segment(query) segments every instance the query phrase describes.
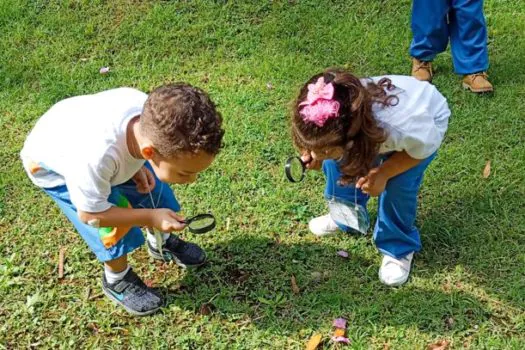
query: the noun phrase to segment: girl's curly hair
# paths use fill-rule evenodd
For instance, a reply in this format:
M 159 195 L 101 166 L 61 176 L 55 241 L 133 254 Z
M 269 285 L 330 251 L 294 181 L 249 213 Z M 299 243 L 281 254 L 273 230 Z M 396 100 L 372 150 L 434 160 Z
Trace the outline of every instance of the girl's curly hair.
M 294 103 L 292 118 L 292 138 L 295 146 L 301 150 L 317 150 L 329 147 L 341 147 L 345 150 L 340 165 L 342 175 L 341 182 L 346 184 L 355 181 L 357 177 L 364 176 L 369 172 L 378 153 L 380 146 L 386 139 L 385 131 L 378 124 L 372 112 L 372 104 L 377 103 L 385 107 L 396 105 L 399 97 L 387 93 L 395 88 L 390 79 L 384 78 L 375 83 L 370 78 L 367 82 L 366 86 L 362 84 L 361 80 L 346 70 L 338 69 L 329 69 L 324 72 L 314 75 L 301 89 L 297 98 Z M 304 120 L 300 113 L 302 106 L 298 105 L 306 99 L 309 84 L 314 84 L 322 75 L 324 82 L 334 84 L 334 98 L 340 103 L 339 117 L 329 119 L 321 128 L 315 124 Z

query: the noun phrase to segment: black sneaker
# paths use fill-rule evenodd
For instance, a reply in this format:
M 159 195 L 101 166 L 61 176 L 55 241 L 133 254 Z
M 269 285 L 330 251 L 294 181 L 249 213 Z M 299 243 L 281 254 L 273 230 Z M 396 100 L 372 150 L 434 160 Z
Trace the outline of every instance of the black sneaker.
M 102 281 L 102 287 L 103 291 L 109 298 L 132 314 L 139 316 L 143 316 L 151 314 L 157 311 L 163 304 L 163 298 L 152 289 L 145 285 L 143 281 L 130 269 L 123 278 L 123 279 L 112 284 L 108 283 L 104 273 Z
M 199 246 L 193 243 L 187 243 L 172 233 L 164 244 L 162 254 L 158 251 L 157 247 L 152 246 L 148 241 L 147 243 L 149 255 L 155 259 L 167 261 L 174 261 L 179 266 L 183 268 L 192 267 L 197 267 L 204 264 L 206 261 L 206 254 Z

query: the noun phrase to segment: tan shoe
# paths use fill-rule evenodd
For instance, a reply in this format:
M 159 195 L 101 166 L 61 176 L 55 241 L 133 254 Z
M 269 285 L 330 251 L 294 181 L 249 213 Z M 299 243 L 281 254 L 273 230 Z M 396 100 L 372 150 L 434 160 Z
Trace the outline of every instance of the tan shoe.
M 468 89 L 473 92 L 478 93 L 491 92 L 494 90 L 492 84 L 488 80 L 488 76 L 485 71 L 473 74 L 465 75 L 462 84 L 463 88 Z
M 421 81 L 426 81 L 431 82 L 433 77 L 433 75 L 432 62 L 428 62 L 419 60 L 415 58 L 413 58 L 412 63 L 412 71 L 411 75 L 417 79 Z

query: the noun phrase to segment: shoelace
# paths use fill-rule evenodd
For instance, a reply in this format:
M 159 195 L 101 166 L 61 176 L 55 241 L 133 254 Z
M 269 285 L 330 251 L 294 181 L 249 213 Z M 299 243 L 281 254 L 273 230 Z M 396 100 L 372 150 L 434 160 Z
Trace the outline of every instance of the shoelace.
M 421 69 L 428 69 L 431 73 L 432 71 L 432 63 L 430 62 L 423 61 L 419 61 L 419 63 L 417 63 L 415 71 L 417 71 Z
M 485 79 L 488 79 L 488 74 L 484 72 L 480 72 L 472 74 L 472 81 L 474 82 L 476 78 L 481 77 Z

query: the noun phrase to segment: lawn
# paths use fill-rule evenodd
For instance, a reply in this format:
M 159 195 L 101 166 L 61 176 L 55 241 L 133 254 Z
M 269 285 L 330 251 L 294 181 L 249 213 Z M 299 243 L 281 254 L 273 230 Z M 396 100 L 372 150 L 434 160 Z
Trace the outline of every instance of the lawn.
M 189 349 L 301 349 L 315 332 L 329 340 L 333 318 L 344 317 L 349 321 L 348 336 L 354 349 L 421 349 L 440 340 L 449 340 L 451 348 L 492 349 L 525 349 L 525 69 L 525 0 L 486 0 L 485 9 L 489 30 L 490 76 L 497 90 L 492 96 L 479 96 L 463 91 L 452 67 L 449 50 L 438 57 L 435 84 L 448 99 L 453 113 L 446 141 L 427 172 L 420 198 L 418 221 L 425 249 L 416 257 L 412 277 L 404 287 L 393 289 L 382 286 L 377 277 L 380 258 L 369 235 L 359 237 L 346 235 L 320 240 L 308 233 L 307 220 L 324 212 L 322 173 L 311 173 L 303 184 L 289 184 L 283 175 L 283 161 L 294 152 L 288 132 L 289 104 L 302 82 L 327 66 L 346 66 L 360 76 L 409 73 L 410 1 L 263 1 L 1 0 L 0 5 L 0 176 L 0 348 L 166 348 Z M 67 97 L 126 85 L 148 91 L 162 83 L 183 80 L 208 90 L 225 118 L 225 147 L 215 163 L 194 185 L 173 187 L 187 214 L 212 210 L 219 220 L 217 230 L 205 236 L 183 235 L 206 248 L 211 262 L 203 269 L 188 272 L 149 259 L 144 248 L 132 256 L 132 264 L 139 274 L 166 294 L 168 301 L 162 312 L 146 318 L 133 318 L 100 295 L 101 266 L 51 200 L 26 179 L 18 155 L 25 137 L 38 117 L 57 101 Z M 57 263 L 60 248 L 65 249 L 65 277 L 59 281 Z M 347 261 L 335 255 L 341 249 L 350 252 Z M 295 276 L 300 293 L 291 290 L 291 275 Z M 482 176 L 487 161 L 492 163 L 489 177 Z M 109 74 L 98 74 L 102 66 L 110 66 Z M 370 207 L 374 218 L 376 201 Z M 328 342 L 324 348 L 337 348 Z

